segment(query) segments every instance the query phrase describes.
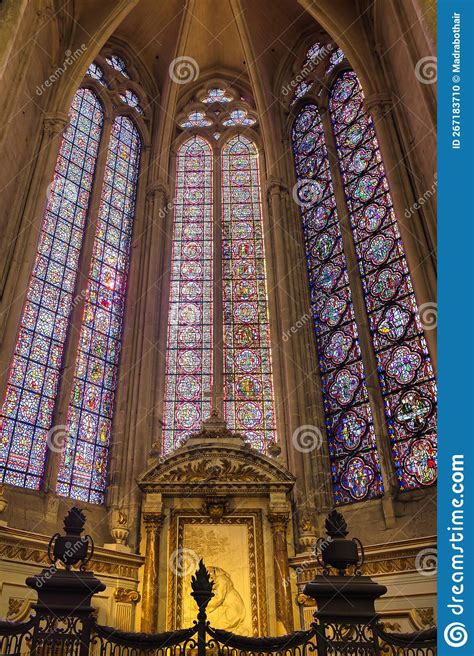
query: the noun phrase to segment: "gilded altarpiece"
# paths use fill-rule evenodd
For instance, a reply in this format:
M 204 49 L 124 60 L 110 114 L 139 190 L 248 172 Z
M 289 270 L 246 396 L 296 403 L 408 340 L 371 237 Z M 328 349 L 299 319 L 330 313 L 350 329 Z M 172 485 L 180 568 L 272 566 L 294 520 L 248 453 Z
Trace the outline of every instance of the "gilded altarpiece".
M 189 437 L 184 445 L 165 458 L 158 457 L 137 481 L 144 493 L 142 553 L 145 557 L 141 612 L 142 630 L 151 631 L 190 627 L 196 618 L 196 605 L 191 596 L 190 580 L 202 558 L 214 582 L 214 596 L 207 609 L 209 622 L 214 626 L 244 635 L 282 634 L 293 630 L 296 607 L 288 583 L 290 579 L 287 544 L 291 544 L 291 516 L 289 496 L 295 481 L 277 456 L 266 456 L 251 448 L 244 436 L 230 431 L 217 416 L 203 423 L 203 430 Z

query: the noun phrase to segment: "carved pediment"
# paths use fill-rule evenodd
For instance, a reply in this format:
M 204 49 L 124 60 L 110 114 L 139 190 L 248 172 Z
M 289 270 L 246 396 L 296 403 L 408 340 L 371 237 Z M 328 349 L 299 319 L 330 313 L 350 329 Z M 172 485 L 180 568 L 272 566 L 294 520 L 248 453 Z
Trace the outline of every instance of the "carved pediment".
M 289 491 L 293 487 L 295 480 L 278 459 L 264 455 L 249 447 L 243 436 L 225 429 L 218 431 L 209 431 L 203 430 L 191 436 L 183 446 L 165 458 L 159 458 L 138 478 L 138 486 L 146 492 L 174 493 L 185 487 L 187 496 L 194 494 L 193 484 L 197 495 L 232 489 L 234 493 L 240 490 L 248 494 L 254 492 L 258 494 L 267 493 L 272 489 L 278 488 Z

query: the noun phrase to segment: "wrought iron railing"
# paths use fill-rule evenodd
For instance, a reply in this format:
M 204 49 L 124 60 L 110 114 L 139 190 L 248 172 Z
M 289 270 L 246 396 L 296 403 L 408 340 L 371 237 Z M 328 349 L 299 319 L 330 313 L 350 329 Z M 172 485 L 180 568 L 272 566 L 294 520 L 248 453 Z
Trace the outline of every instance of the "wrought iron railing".
M 90 539 L 82 539 L 85 517 L 79 509 L 73 508 L 65 519 L 66 536 L 53 536 L 50 550 L 52 566 L 27 580 L 27 584 L 38 592 L 38 602 L 34 605 L 35 615 L 25 623 L 0 622 L 0 656 L 262 656 L 272 654 L 278 656 L 436 656 L 436 629 L 404 634 L 385 631 L 375 611 L 375 600 L 387 592 L 385 587 L 360 574 L 361 561 L 357 544 L 346 539 L 347 528 L 341 514 L 334 512 L 329 515 L 326 525 L 328 535 L 320 552 L 320 563 L 324 572 L 306 585 L 305 594 L 314 599 L 318 608 L 310 629 L 273 637 L 253 637 L 239 635 L 210 626 L 205 612 L 213 595 L 213 582 L 202 560 L 191 582 L 192 595 L 197 605 L 197 619 L 190 628 L 154 634 L 126 632 L 98 624 L 93 618 L 92 596 L 106 588 L 91 572 L 84 570 L 93 548 Z M 346 575 L 346 569 L 355 566 L 355 575 Z M 59 560 L 65 569 L 56 567 Z M 71 569 L 81 563 L 79 571 Z M 330 568 L 337 570 L 336 574 L 330 574 Z

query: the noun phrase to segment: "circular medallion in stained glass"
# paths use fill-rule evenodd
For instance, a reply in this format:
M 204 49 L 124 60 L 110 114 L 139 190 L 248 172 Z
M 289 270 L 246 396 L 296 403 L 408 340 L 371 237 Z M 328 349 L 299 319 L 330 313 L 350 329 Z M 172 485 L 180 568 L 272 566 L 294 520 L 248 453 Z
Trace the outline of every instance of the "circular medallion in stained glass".
M 363 136 L 363 129 L 360 124 L 356 124 L 349 128 L 347 130 L 344 134 L 342 139 L 343 145 L 349 148 L 353 148 L 362 140 Z
M 367 426 L 366 421 L 353 411 L 349 411 L 343 414 L 335 429 L 335 439 L 339 442 L 343 444 L 346 449 L 350 450 L 354 450 L 358 448 Z
M 261 392 L 261 385 L 259 381 L 255 378 L 251 376 L 245 376 L 236 382 L 236 391 L 238 396 L 242 398 L 249 399 L 259 397 Z
M 353 498 L 358 500 L 364 498 L 368 493 L 371 485 L 375 477 L 375 473 L 373 467 L 368 464 L 361 458 L 356 456 L 351 459 L 347 464 L 346 468 L 341 478 L 341 483 L 344 489 L 345 489 L 350 493 Z
M 239 170 L 231 173 L 229 181 L 231 185 L 251 185 L 251 179 L 250 172 L 245 170 Z
M 237 413 L 237 418 L 241 426 L 245 429 L 250 429 L 258 427 L 262 420 L 262 412 L 258 405 L 249 401 L 248 403 L 238 404 Z
M 243 325 L 243 326 L 234 327 L 233 335 L 234 341 L 235 346 L 240 347 L 250 346 L 254 344 L 259 343 L 259 331 L 258 327 L 254 326 Z M 232 338 L 232 333 L 230 333 L 230 337 Z
M 184 351 L 180 352 L 177 358 L 177 363 L 179 371 L 186 373 L 195 373 L 200 368 L 201 362 L 200 358 L 195 351 Z
M 306 132 L 312 125 L 316 115 L 314 110 L 309 109 L 302 111 L 297 120 L 295 124 L 295 129 L 301 132 Z
M 196 188 L 185 188 L 184 199 L 185 203 L 195 205 L 203 204 L 205 199 L 204 196 L 204 191 L 200 189 Z
M 433 444 L 428 439 L 420 439 L 415 441 L 411 444 L 407 454 L 403 461 L 403 465 L 406 471 L 415 478 L 420 485 L 430 485 L 437 479 L 437 453 Z
M 386 208 L 383 206 L 376 203 L 371 203 L 365 208 L 362 216 L 359 222 L 359 227 L 368 232 L 373 232 L 379 228 L 386 213 Z
M 257 318 L 257 307 L 255 303 L 245 303 L 239 303 L 234 306 L 234 317 L 237 322 L 250 323 L 255 322 Z
M 252 208 L 248 205 L 234 205 L 231 209 L 231 219 L 234 223 L 234 221 L 238 221 L 238 222 L 247 220 L 252 217 Z
M 181 287 L 182 299 L 190 301 L 194 300 L 200 296 L 202 290 L 201 286 L 197 283 L 193 282 L 185 282 Z
M 343 102 L 349 98 L 354 88 L 354 81 L 350 80 L 348 76 L 343 77 L 345 78 L 340 78 L 335 85 L 332 95 L 332 100 L 338 102 Z
M 235 298 L 240 301 L 255 298 L 256 292 L 256 288 L 254 283 L 244 280 L 245 281 L 240 281 L 235 284 L 234 289 Z
M 299 152 L 304 155 L 308 155 L 312 153 L 316 145 L 317 141 L 315 136 L 312 132 L 303 137 L 299 145 Z
M 200 307 L 194 304 L 188 303 L 180 307 L 178 315 L 180 323 L 189 324 L 195 324 L 200 322 L 201 314 Z
M 189 240 L 198 239 L 203 239 L 203 225 L 200 223 L 186 223 L 182 229 L 182 233 L 183 239 Z
M 181 265 L 181 274 L 184 279 L 193 280 L 197 279 L 202 277 L 202 267 L 200 263 L 194 262 L 183 262 Z
M 189 401 L 197 399 L 200 395 L 201 389 L 201 385 L 199 381 L 196 377 L 188 375 L 179 378 L 177 384 L 177 389 L 176 389 L 178 398 L 182 400 Z
M 242 351 L 237 353 L 234 357 L 235 363 L 238 370 L 244 372 L 250 372 L 260 365 L 260 359 L 258 355 L 254 352 L 248 349 Z
M 350 165 L 351 170 L 357 173 L 360 173 L 364 171 L 372 160 L 373 156 L 373 151 L 367 148 L 361 148 L 354 153 L 351 160 Z
M 238 221 L 240 222 L 232 223 L 231 232 L 233 239 L 246 239 L 252 236 L 253 231 L 253 227 L 250 223 L 242 222 Z
M 189 403 L 181 403 L 176 405 L 175 416 L 176 428 L 188 430 L 199 427 L 200 417 L 200 413 L 197 404 Z
M 245 155 L 241 155 L 237 156 L 233 156 L 231 162 L 233 170 L 234 169 L 245 169 L 249 167 L 250 161 L 249 157 Z
M 201 330 L 192 326 L 184 326 L 179 329 L 178 334 L 178 340 L 181 346 L 187 348 L 193 348 L 200 344 L 201 340 Z
M 182 254 L 183 258 L 190 259 L 196 259 L 201 256 L 203 251 L 201 243 L 193 242 L 192 241 L 183 244 L 182 249 Z

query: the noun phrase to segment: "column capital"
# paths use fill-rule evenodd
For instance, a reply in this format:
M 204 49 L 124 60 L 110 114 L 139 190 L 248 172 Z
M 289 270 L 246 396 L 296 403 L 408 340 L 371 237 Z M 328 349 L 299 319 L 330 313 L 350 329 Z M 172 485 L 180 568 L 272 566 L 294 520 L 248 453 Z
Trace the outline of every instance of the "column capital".
M 115 601 L 118 603 L 135 604 L 139 602 L 141 597 L 140 593 L 136 590 L 124 588 L 120 587 L 120 588 L 115 589 L 114 594 Z
M 391 112 L 393 107 L 393 98 L 391 92 L 382 92 L 380 93 L 374 93 L 369 95 L 364 98 L 364 105 L 367 111 L 374 115 L 378 118 L 381 114 Z
M 49 138 L 51 138 L 58 134 L 62 133 L 65 129 L 68 123 L 68 115 L 59 111 L 54 113 L 49 113 L 44 116 L 43 123 L 43 130 L 45 135 Z
M 274 511 L 270 510 L 267 514 L 267 518 L 270 524 L 272 531 L 277 532 L 282 532 L 286 533 L 287 528 L 289 520 L 289 512 L 282 512 Z
M 164 517 L 162 513 L 145 512 L 143 515 L 144 525 L 145 523 L 145 528 L 147 532 L 159 532 L 161 529 L 164 521 Z
M 169 184 L 159 180 L 149 184 L 146 190 L 146 197 L 150 198 L 162 195 L 166 201 L 170 194 Z
M 267 180 L 266 187 L 266 193 L 268 198 L 276 194 L 288 193 L 288 188 L 283 182 L 280 178 L 272 177 Z

